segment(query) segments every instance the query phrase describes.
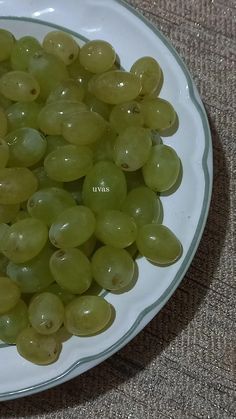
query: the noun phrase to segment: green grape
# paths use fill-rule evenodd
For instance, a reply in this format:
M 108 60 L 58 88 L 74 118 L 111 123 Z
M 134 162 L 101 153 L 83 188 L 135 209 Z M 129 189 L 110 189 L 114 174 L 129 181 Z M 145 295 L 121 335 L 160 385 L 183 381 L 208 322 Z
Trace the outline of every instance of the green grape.
M 95 164 L 86 177 L 84 182 L 83 187 L 82 195 L 84 204 L 90 208 L 96 213 L 102 210 L 113 209 L 119 209 L 121 206 L 126 196 L 127 190 L 126 182 L 125 177 L 123 173 L 113 162 L 102 161 Z
M 116 105 L 112 110 L 110 116 L 110 121 L 111 125 L 117 133 L 121 133 L 123 131 L 127 128 L 132 126 L 141 127 L 144 125 L 144 118 L 142 114 L 141 107 L 139 103 L 134 101 L 130 101 L 132 102 L 127 102 L 122 104 Z
M 141 107 L 144 117 L 145 126 L 149 128 L 158 130 L 161 133 L 168 129 L 172 127 L 176 120 L 176 114 L 174 109 L 169 102 L 165 100 L 160 98 L 154 99 L 148 99 L 141 102 Z
M 14 222 L 14 223 L 21 220 L 28 218 L 30 218 L 30 216 L 28 212 L 24 210 L 20 210 L 16 215 L 16 216 L 12 222 Z
M 48 237 L 48 233 L 47 228 L 43 222 L 37 219 L 31 218 L 27 218 L 14 224 L 7 230 L 2 239 L 1 248 L 2 253 L 12 261 L 16 263 L 23 263 L 30 260 L 40 253 L 40 252 L 45 245 Z
M 10 58 L 11 53 L 15 42 L 15 38 L 14 38 L 13 34 L 6 30 L 2 29 L 0 29 L 0 62 L 2 62 Z
M 180 257 L 182 253 L 182 248 L 181 244 L 177 238 L 174 233 L 165 226 L 158 224 L 148 224 L 141 227 L 138 232 L 138 236 L 136 241 L 139 252 L 148 259 L 153 262 L 159 265 L 168 265 L 173 263 L 177 261 Z
M 59 58 L 67 65 L 68 65 L 75 61 L 79 53 L 79 46 L 72 36 L 65 32 L 59 31 L 50 31 L 45 37 L 43 41 L 43 47 L 46 52 L 54 55 Z
M 72 64 L 67 67 L 68 69 L 69 74 L 72 79 L 76 81 L 86 89 L 89 81 L 93 74 L 88 71 L 81 65 L 79 57 L 72 63 Z
M 6 114 L 4 110 L 0 108 L 0 137 L 4 137 L 7 133 L 8 127 L 8 123 Z
M 10 310 L 14 307 L 15 307 L 20 298 L 21 293 L 19 288 L 10 278 L 6 277 L 0 277 L 0 314 L 2 314 Z
M 7 266 L 7 274 L 19 287 L 22 293 L 26 294 L 31 294 L 42 291 L 55 281 L 51 273 L 49 266 L 49 261 L 54 251 L 48 244 L 42 250 L 36 257 L 29 261 L 25 263 L 16 264 L 10 261 Z
M 33 217 L 37 218 L 41 220 L 50 226 L 54 222 L 58 215 L 62 212 L 67 208 L 72 207 L 76 204 L 73 198 L 70 193 L 60 188 L 52 187 L 50 188 L 43 189 L 34 193 L 29 200 L 27 206 L 29 214 Z
M 20 128 L 14 131 L 13 131 L 6 136 L 5 140 L 9 147 L 9 157 L 8 166 L 13 167 L 15 166 L 20 167 L 29 167 L 40 161 L 44 155 L 46 150 L 47 144 L 45 137 L 38 131 L 32 128 Z
M 0 138 L 0 169 L 5 168 L 6 164 L 7 165 L 9 157 L 9 149 L 8 145 L 4 139 Z
M 56 181 L 48 177 L 44 167 L 41 166 L 33 170 L 33 172 L 36 177 L 38 181 L 38 188 L 39 190 L 52 187 L 55 187 L 62 188 L 64 183 Z
M 59 298 L 64 305 L 66 305 L 74 299 L 75 297 L 73 294 L 62 288 L 56 283 L 53 283 L 43 291 L 54 294 L 55 295 Z
M 90 111 L 95 112 L 99 114 L 106 120 L 108 121 L 111 110 L 111 105 L 105 103 L 96 98 L 96 97 L 89 92 L 87 90 L 86 95 L 84 100 Z
M 95 163 L 101 161 L 112 161 L 113 163 L 114 155 L 114 146 L 117 136 L 116 132 L 113 129 L 108 123 L 106 127 L 104 135 L 95 143 L 90 145 L 91 148 L 93 152 L 93 159 Z
M 16 70 L 27 71 L 29 64 L 30 59 L 34 56 L 35 53 L 39 52 L 43 49 L 42 48 L 38 40 L 35 38 L 31 36 L 25 36 L 17 40 L 17 41 L 14 45 L 14 46 L 11 52 L 11 65 L 13 70 Z
M 6 205 L 0 204 L 0 223 L 9 223 L 14 220 L 18 213 L 20 209 L 20 205 L 18 204 L 10 204 Z
M 57 283 L 64 289 L 74 294 L 81 294 L 85 292 L 90 286 L 92 281 L 92 271 L 90 261 L 79 249 L 73 248 L 71 249 L 59 250 L 55 252 L 52 256 L 50 260 L 50 268 L 53 276 Z
M 135 171 L 141 168 L 147 161 L 149 157 L 151 150 L 152 146 L 152 142 L 151 138 L 150 131 L 144 128 L 140 127 L 129 127 L 118 136 L 114 145 L 114 160 L 116 164 L 120 168 L 125 171 Z
M 82 112 L 75 114 L 70 115 L 63 124 L 62 133 L 63 137 L 69 142 L 78 145 L 88 145 L 94 143 L 100 139 L 105 132 L 106 126 L 105 120 L 98 114 L 94 112 L 88 111 L 82 111 Z
M 97 243 L 97 239 L 96 239 L 95 235 L 92 235 L 88 240 L 78 247 L 88 258 L 92 255 L 95 249 Z
M 116 53 L 111 44 L 105 41 L 99 40 L 92 40 L 83 45 L 80 52 L 80 61 L 84 68 L 89 71 L 93 73 L 103 73 L 107 71 L 112 67 L 115 62 L 116 58 Z
M 111 316 L 111 307 L 109 303 L 101 297 L 97 296 L 91 296 L 87 295 L 78 297 L 68 304 L 65 310 L 65 325 L 67 330 L 71 333 L 75 335 L 82 336 L 86 336 L 94 334 L 99 332 L 107 326 L 110 320 Z
M 140 227 L 143 225 L 152 223 L 157 222 L 160 216 L 161 210 L 161 206 L 160 201 L 157 195 L 151 190 L 145 186 L 141 186 L 131 190 L 128 194 L 126 199 L 122 207 L 122 211 L 126 212 L 132 217 L 133 217 L 138 227 Z
M 64 185 L 64 189 L 65 189 L 69 192 L 70 192 L 77 204 L 80 205 L 82 204 L 82 190 L 84 179 L 85 178 L 81 178 L 71 182 L 66 182 Z
M 57 360 L 61 350 L 61 343 L 52 335 L 43 335 L 38 333 L 32 328 L 25 328 L 17 337 L 16 344 L 18 353 L 24 358 L 29 361 L 39 365 L 47 365 L 52 363 Z
M 163 192 L 168 190 L 176 183 L 180 170 L 180 160 L 174 149 L 168 146 L 164 145 L 157 145 L 152 147 L 152 151 L 149 158 L 147 162 L 143 168 L 143 175 L 145 182 L 148 187 L 156 192 Z
M 15 103 L 8 108 L 6 112 L 9 128 L 10 132 L 16 129 L 25 127 L 30 128 L 39 129 L 38 119 L 38 115 L 42 107 L 39 103 L 35 102 L 29 102 L 23 103 L 19 102 Z
M 92 261 L 92 268 L 93 276 L 97 283 L 102 287 L 108 290 L 114 291 L 118 291 L 123 288 L 129 285 L 132 280 L 134 273 L 134 262 L 132 258 L 128 252 L 123 249 L 119 249 L 109 246 L 105 246 L 98 249 L 93 256 Z
M 47 99 L 47 103 L 49 103 L 61 100 L 65 100 L 75 102 L 79 102 L 83 101 L 85 94 L 85 90 L 84 86 L 79 83 L 79 82 L 72 79 L 68 79 L 59 84 L 50 94 Z
M 51 54 L 42 51 L 35 53 L 29 61 L 29 72 L 34 75 L 40 86 L 40 100 L 46 100 L 52 90 L 56 88 L 56 86 L 64 80 L 68 79 L 69 75 L 66 67 L 64 63 L 57 57 Z
M 23 300 L 19 300 L 15 306 L 10 310 L 1 315 L 0 316 L 0 340 L 6 343 L 11 344 L 15 344 L 18 336 L 21 331 L 27 327 L 29 323 L 28 318 L 28 312 L 26 304 Z
M 59 297 L 54 294 L 48 292 L 44 292 L 32 299 L 28 310 L 29 314 L 29 320 L 33 328 L 39 333 L 45 335 L 49 335 L 58 331 L 62 325 L 64 318 L 64 307 Z
M 48 135 L 62 135 L 62 130 L 63 124 L 67 119 L 70 116 L 75 114 L 77 116 L 81 112 L 86 110 L 86 105 L 81 102 L 75 102 L 63 100 L 58 101 L 46 104 L 40 112 L 38 117 L 38 121 L 41 131 Z
M 102 74 L 98 76 L 91 82 L 90 87 L 90 92 L 96 96 L 97 98 L 106 103 L 115 105 L 134 100 L 136 98 L 137 98 L 141 91 L 141 83 L 139 78 L 133 74 L 123 71 L 116 70 L 118 71 L 110 71 Z
M 46 156 L 59 147 L 66 145 L 68 145 L 68 143 L 62 136 L 58 135 L 50 135 L 46 137 L 47 143 L 47 147 L 45 155 Z
M 13 101 L 20 102 L 31 102 L 35 100 L 38 96 L 40 92 L 40 87 L 36 79 L 30 74 L 26 72 L 20 71 L 11 71 L 2 76 L 0 80 L 0 92 L 7 98 Z
M 142 170 L 138 170 L 133 172 L 127 172 L 126 170 L 125 174 L 127 185 L 127 187 L 128 191 L 129 191 L 140 186 L 144 185 L 144 181 L 142 173 Z
M 141 95 L 145 96 L 154 93 L 157 89 L 161 81 L 162 73 L 161 69 L 158 63 L 154 58 L 150 57 L 143 57 L 139 59 L 132 66 L 130 71 L 140 78 L 142 86 Z
M 95 234 L 98 239 L 103 243 L 117 248 L 123 248 L 127 247 L 133 243 L 136 239 L 137 235 L 137 227 L 135 222 L 133 218 L 129 215 L 120 211 L 116 210 L 107 210 L 98 214 L 97 220 Z
M 94 215 L 90 209 L 84 206 L 74 206 L 76 207 L 69 208 L 60 214 L 56 220 L 51 226 L 49 233 L 49 237 L 52 243 L 55 247 L 62 248 L 71 248 L 79 246 L 86 242 L 92 235 L 94 233 L 95 229 L 96 220 Z
M 26 168 L 21 167 L 19 168 L 8 168 L 0 169 L 0 204 L 15 204 L 26 201 L 32 194 L 36 191 L 38 183 L 36 178 L 30 170 Z
M 69 182 L 80 178 L 86 175 L 92 167 L 93 163 L 93 158 L 92 151 L 88 147 L 84 146 L 71 145 L 62 146 L 58 148 L 52 152 L 45 158 L 44 165 L 46 171 L 49 177 L 60 182 Z

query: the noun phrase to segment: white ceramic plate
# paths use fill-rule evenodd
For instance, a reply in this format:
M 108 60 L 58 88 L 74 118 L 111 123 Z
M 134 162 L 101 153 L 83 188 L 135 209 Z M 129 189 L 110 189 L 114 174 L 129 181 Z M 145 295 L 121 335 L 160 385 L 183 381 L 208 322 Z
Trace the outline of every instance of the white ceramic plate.
M 44 390 L 66 381 L 93 367 L 112 355 L 131 340 L 161 309 L 176 289 L 186 272 L 196 251 L 205 225 L 210 201 L 212 184 L 212 151 L 211 138 L 207 118 L 200 97 L 186 68 L 177 53 L 164 36 L 154 27 L 125 3 L 119 0 L 33 0 L 1 0 L 0 5 L 0 27 L 8 29 L 18 37 L 28 34 L 35 36 L 41 40 L 46 33 L 58 26 L 66 28 L 71 31 L 73 35 L 80 34 L 80 39 L 104 39 L 112 43 L 119 55 L 124 68 L 129 70 L 132 63 L 141 56 L 148 55 L 155 57 L 159 62 L 164 72 L 165 80 L 161 95 L 173 104 L 179 116 L 180 124 L 178 132 L 172 137 L 164 138 L 164 143 L 175 148 L 182 161 L 183 167 L 183 181 L 177 192 L 173 195 L 162 198 L 164 209 L 164 224 L 170 227 L 183 243 L 183 256 L 176 264 L 166 268 L 157 268 L 143 259 L 139 260 L 139 278 L 134 288 L 123 295 L 108 294 L 106 298 L 116 309 L 116 318 L 111 328 L 99 336 L 86 338 L 73 338 L 66 343 L 57 363 L 46 367 L 35 366 L 17 355 L 15 348 L 2 345 L 0 349 L 0 401 L 20 397 Z

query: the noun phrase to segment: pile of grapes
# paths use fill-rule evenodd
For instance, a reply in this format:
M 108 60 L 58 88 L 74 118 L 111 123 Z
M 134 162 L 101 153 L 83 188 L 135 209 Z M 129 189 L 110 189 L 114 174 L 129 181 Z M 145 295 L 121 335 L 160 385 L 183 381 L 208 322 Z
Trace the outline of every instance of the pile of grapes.
M 136 60 L 129 73 L 120 68 L 116 53 L 111 45 L 104 41 L 91 41 L 80 47 L 68 33 L 57 31 L 48 33 L 41 44 L 34 37 L 26 36 L 18 40 L 9 32 L 2 29 L 0 33 L 0 341 L 16 345 L 19 354 L 31 362 L 42 365 L 51 363 L 58 358 L 63 341 L 73 334 L 79 336 L 91 336 L 104 330 L 111 323 L 112 307 L 98 292 L 99 287 L 113 292 L 127 289 L 133 281 L 137 253 L 154 263 L 163 266 L 173 263 L 181 256 L 182 248 L 178 239 L 162 222 L 162 210 L 159 194 L 173 189 L 180 175 L 181 162 L 173 148 L 162 144 L 160 135 L 167 134 L 176 123 L 177 115 L 171 104 L 158 97 L 163 79 L 162 71 L 157 61 L 149 56 Z

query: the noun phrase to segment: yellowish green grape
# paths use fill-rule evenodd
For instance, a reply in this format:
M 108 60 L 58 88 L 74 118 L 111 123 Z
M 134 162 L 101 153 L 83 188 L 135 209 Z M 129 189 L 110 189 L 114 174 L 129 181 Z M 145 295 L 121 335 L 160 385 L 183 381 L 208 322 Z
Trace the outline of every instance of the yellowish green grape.
M 11 57 L 10 57 L 12 69 L 14 70 L 18 70 L 27 71 L 30 59 L 32 58 L 34 54 L 41 51 L 42 47 L 37 39 L 31 36 L 25 36 L 16 41 L 11 52 Z
M 46 52 L 54 55 L 59 58 L 67 65 L 68 65 L 75 61 L 79 53 L 79 47 L 77 43 L 73 38 L 73 37 L 66 33 L 61 31 L 50 31 L 45 37 L 43 41 L 43 47 Z
M 66 305 L 70 302 L 75 298 L 75 295 L 66 290 L 62 288 L 56 283 L 54 282 L 45 289 L 45 292 L 54 294 L 55 295 L 59 298 L 64 305 Z
M 67 209 L 58 216 L 56 220 L 51 226 L 49 233 L 49 237 L 53 245 L 56 247 L 65 249 L 66 248 L 71 248 L 79 246 L 86 242 L 92 235 L 94 233 L 96 221 L 93 213 L 88 207 L 82 206 L 75 206 Z
M 19 167 L 21 168 L 8 168 L 0 169 L 0 204 L 17 204 L 25 201 L 36 191 L 38 184 L 37 180 L 33 173 L 27 168 Z
M 84 86 L 77 81 L 72 79 L 67 79 L 69 80 L 62 81 L 50 94 L 47 100 L 47 103 L 56 102 L 54 101 L 62 100 L 66 100 L 74 102 L 79 102 L 83 101 L 85 94 L 85 90 Z
M 93 73 L 103 73 L 111 69 L 116 59 L 116 53 L 111 44 L 105 41 L 99 40 L 90 41 L 83 45 L 80 52 L 80 62 L 84 67 L 87 70 Z
M 77 298 L 67 305 L 65 309 L 65 325 L 67 330 L 71 333 L 75 335 L 82 336 L 86 336 L 94 334 L 100 331 L 105 328 L 109 321 L 111 317 L 111 307 L 109 303 L 101 297 L 97 296 L 93 296 L 85 295 Z
M 10 132 L 16 129 L 25 127 L 30 128 L 39 129 L 38 119 L 38 115 L 42 107 L 43 106 L 36 102 L 27 102 L 23 103 L 21 102 L 17 102 L 12 105 L 8 108 L 6 112 L 9 128 Z
M 43 292 L 31 300 L 29 307 L 29 320 L 33 328 L 39 333 L 45 335 L 49 335 L 54 333 L 58 331 L 62 325 L 64 318 L 64 308 L 63 304 L 58 296 L 49 292 Z
M 0 314 L 2 314 L 10 310 L 14 307 L 15 307 L 18 302 L 20 298 L 21 293 L 19 288 L 10 278 L 6 277 L 0 277 Z
M 88 258 L 78 249 L 74 248 L 61 250 L 56 251 L 52 256 L 50 260 L 50 268 L 53 276 L 56 282 L 64 289 L 74 294 L 81 294 L 85 292 L 90 286 L 92 281 L 92 273 L 91 264 Z
M 182 246 L 180 242 L 171 230 L 165 226 L 158 224 L 148 224 L 141 227 L 138 232 L 138 236 L 136 241 L 139 252 L 148 259 L 153 262 L 159 265 L 168 265 L 176 262 L 180 257 L 182 253 Z
M 40 92 L 40 87 L 36 79 L 30 74 L 26 72 L 20 71 L 10 71 L 1 77 L 0 82 L 0 92 L 7 98 L 13 101 L 20 102 L 31 102 L 35 100 L 38 96 Z
M 7 133 L 8 127 L 8 123 L 6 114 L 4 110 L 0 106 L 0 137 L 4 137 Z
M 155 145 L 152 149 L 150 156 L 147 162 L 142 169 L 145 182 L 148 187 L 156 192 L 163 192 L 168 190 L 176 183 L 180 170 L 180 160 L 174 149 L 168 146 L 164 145 Z
M 67 67 L 69 74 L 72 79 L 76 81 L 80 84 L 86 89 L 89 81 L 90 79 L 93 75 L 92 73 L 88 71 L 81 65 L 79 57 L 77 57 L 77 58 L 72 64 Z
M 55 187 L 62 188 L 64 183 L 56 181 L 48 177 L 44 167 L 40 166 L 33 170 L 33 172 L 36 177 L 38 181 L 38 190 L 52 187 Z
M 8 145 L 4 139 L 0 138 L 0 169 L 5 168 L 6 164 L 7 165 L 9 158 L 9 149 Z
M 175 111 L 173 107 L 169 102 L 165 100 L 160 98 L 154 99 L 148 99 L 141 102 L 141 107 L 144 117 L 145 126 L 152 129 L 155 129 L 161 133 L 173 126 L 176 120 L 176 115 Z
M 101 138 L 95 143 L 91 144 L 90 146 L 93 152 L 93 158 L 94 162 L 105 161 L 114 161 L 114 146 L 117 136 L 116 132 L 114 130 L 110 125 L 111 124 L 106 124 L 106 127 L 105 132 Z
M 150 57 L 143 57 L 139 59 L 132 66 L 130 71 L 140 78 L 142 86 L 141 95 L 145 96 L 154 93 L 157 89 L 161 81 L 162 73 L 161 69 L 158 63 L 154 58 Z
M 134 262 L 132 258 L 129 253 L 125 250 L 116 248 L 109 246 L 105 246 L 98 249 L 95 253 L 92 258 L 92 269 L 94 278 L 99 285 L 104 288 L 108 290 L 114 291 L 118 291 L 125 287 L 129 285 L 133 278 L 134 272 Z
M 13 35 L 9 31 L 2 29 L 0 29 L 0 62 L 2 62 L 9 59 L 10 56 L 15 42 L 15 39 Z
M 145 186 L 141 186 L 131 190 L 128 194 L 126 199 L 122 207 L 122 211 L 123 211 L 130 215 L 135 221 L 138 227 L 140 227 L 143 225 L 152 223 L 157 222 L 160 216 L 161 210 L 161 206 L 160 201 L 157 195 L 151 190 Z
M 26 304 L 23 300 L 19 300 L 15 306 L 8 311 L 3 314 L 0 314 L 0 340 L 6 343 L 11 344 L 15 344 L 18 335 L 21 331 L 27 327 L 29 323 L 28 318 L 28 312 Z
M 112 108 L 111 105 L 108 104 L 103 102 L 87 91 L 86 94 L 84 101 L 88 107 L 89 110 L 93 112 L 95 112 L 99 114 L 106 120 L 108 120 Z
M 132 126 L 141 127 L 144 125 L 144 118 L 142 112 L 141 107 L 139 103 L 135 101 L 130 101 L 132 102 L 128 102 L 117 105 L 112 109 L 109 120 L 110 120 L 111 125 L 115 130 L 117 133 L 121 133 L 123 131 L 127 128 Z
M 14 220 L 17 215 L 20 209 L 20 205 L 18 204 L 12 204 L 6 205 L 0 204 L 0 223 L 9 223 Z
M 103 135 L 105 133 L 106 125 L 105 121 L 98 113 L 89 111 L 80 111 L 82 112 L 72 115 L 68 116 L 67 120 L 63 123 L 62 134 L 65 139 L 69 142 L 78 145 L 88 145 L 94 143 L 100 139 Z
M 137 228 L 136 224 L 134 220 L 130 215 L 120 211 L 114 210 L 107 210 L 98 214 L 97 220 L 95 234 L 98 239 L 105 244 L 108 245 L 119 248 L 123 248 L 127 247 L 133 243 L 136 239 L 137 235 Z

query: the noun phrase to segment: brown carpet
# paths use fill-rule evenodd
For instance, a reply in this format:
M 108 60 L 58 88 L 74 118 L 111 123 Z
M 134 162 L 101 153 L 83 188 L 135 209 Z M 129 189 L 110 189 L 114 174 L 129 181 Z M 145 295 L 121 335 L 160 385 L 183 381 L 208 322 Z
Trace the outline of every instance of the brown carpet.
M 172 42 L 188 66 L 201 94 L 208 113 L 213 134 L 214 152 L 214 191 L 210 213 L 204 236 L 192 265 L 181 285 L 164 309 L 130 344 L 110 359 L 84 375 L 66 384 L 46 392 L 16 401 L 0 403 L 0 418 L 95 419 L 114 419 L 118 418 L 137 419 L 157 418 L 190 419 L 194 418 L 227 419 L 236 418 L 236 401 L 234 397 L 236 388 L 236 328 L 236 286 L 233 257 L 235 249 L 235 177 L 235 155 L 236 69 L 235 65 L 236 45 L 236 0 L 129 0 L 129 2 L 155 24 Z

